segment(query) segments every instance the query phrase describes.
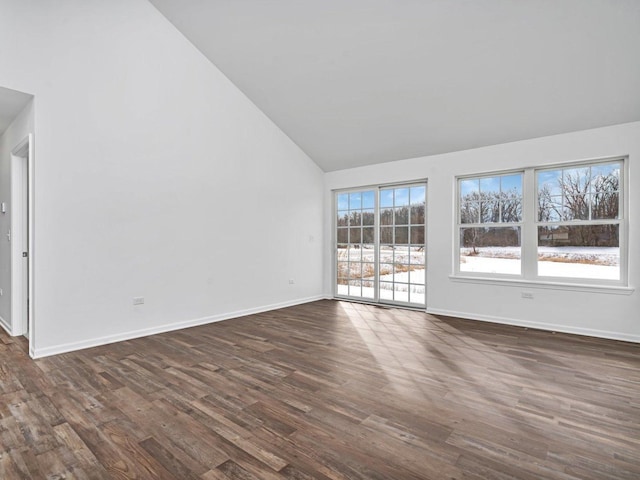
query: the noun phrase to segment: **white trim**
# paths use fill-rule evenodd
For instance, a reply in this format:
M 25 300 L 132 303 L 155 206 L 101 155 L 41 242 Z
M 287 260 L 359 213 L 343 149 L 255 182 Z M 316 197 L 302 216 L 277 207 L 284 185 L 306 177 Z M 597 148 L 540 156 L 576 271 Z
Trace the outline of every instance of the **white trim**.
M 426 307 L 427 299 L 425 284 L 425 303 L 414 303 L 384 300 L 380 298 L 380 257 L 381 253 L 380 240 L 381 224 L 380 226 L 381 194 L 382 190 L 393 190 L 401 188 L 424 187 L 425 191 L 424 232 L 424 242 L 422 246 L 425 253 L 425 272 L 428 253 L 428 205 L 429 191 L 428 178 L 424 179 L 373 185 L 368 187 L 360 187 L 337 189 L 332 190 L 332 211 L 333 215 L 332 226 L 332 261 L 331 266 L 333 298 L 370 304 L 403 307 L 422 310 Z M 338 227 L 336 220 L 338 212 L 343 211 L 338 209 L 337 197 L 340 195 L 357 193 L 374 192 L 374 224 L 368 227 L 373 227 L 374 239 L 374 288 L 374 297 L 342 295 L 338 293 L 338 278 L 337 235 L 340 230 L 350 231 L 350 226 Z M 411 224 L 409 211 L 409 219 L 406 225 L 408 229 L 408 240 L 407 247 L 418 245 L 411 243 L 411 229 L 418 224 Z M 370 210 L 361 205 L 360 209 L 347 208 L 347 212 L 354 210 Z M 395 197 L 391 208 L 395 211 Z M 395 216 L 394 223 L 388 227 L 395 228 Z M 363 261 L 361 256 L 359 263 L 368 263 Z M 361 228 L 366 226 L 362 223 Z
M 34 149 L 33 133 L 29 133 L 11 150 L 11 243 L 10 247 L 11 257 L 11 322 L 13 335 L 23 335 L 28 330 L 28 339 L 30 347 L 34 342 L 34 330 L 35 318 L 33 308 L 34 303 L 33 284 L 33 244 L 34 224 L 33 209 L 35 192 L 33 187 Z M 22 253 L 26 249 L 28 253 L 28 270 L 25 276 Z M 23 323 L 26 299 L 28 299 L 28 328 Z M 28 231 L 27 237 L 24 236 L 25 230 Z
M 523 169 L 467 174 L 454 177 L 454 185 L 453 240 L 454 246 L 452 258 L 453 262 L 451 279 L 469 281 L 471 277 L 479 278 L 480 283 L 489 283 L 489 279 L 496 280 L 498 284 L 507 279 L 511 282 L 523 282 L 534 287 L 541 285 L 552 285 L 558 289 L 588 291 L 603 293 L 611 292 L 613 287 L 617 287 L 622 291 L 634 292 L 628 285 L 629 278 L 628 274 L 629 262 L 628 246 L 629 238 L 629 155 L 625 154 L 619 156 L 567 162 L 534 167 L 530 166 Z M 547 222 L 538 222 L 538 172 L 586 166 L 590 167 L 605 164 L 620 164 L 621 185 L 619 187 L 619 211 L 622 215 L 615 219 L 600 219 Z M 549 226 L 612 225 L 618 225 L 619 231 L 620 280 L 607 280 L 583 278 L 575 278 L 580 284 L 574 284 L 571 277 L 561 276 L 556 277 L 540 276 L 538 270 L 538 226 Z M 480 179 L 490 177 L 500 177 L 519 173 L 523 174 L 522 189 L 522 222 L 494 223 L 461 223 L 461 182 L 470 179 Z M 460 270 L 461 249 L 460 244 L 460 233 L 463 228 L 474 228 L 517 227 L 521 228 L 521 239 L 520 274 L 493 274 L 489 272 L 465 272 Z M 567 283 L 567 288 L 560 287 L 561 283 Z
M 138 330 L 71 343 L 63 344 L 44 348 L 32 349 L 30 354 L 34 358 L 39 358 L 103 345 L 182 329 L 221 321 L 269 311 L 325 299 L 327 297 L 323 294 L 310 297 L 304 298 L 237 311 L 189 320 Z
M 2 316 L 0 316 L 0 326 L 11 336 L 13 336 L 12 330 L 10 326 Z
M 640 343 L 640 335 L 629 334 L 625 333 L 600 330 L 547 323 L 525 321 L 508 318 L 486 315 L 471 314 L 464 312 L 453 311 L 444 309 L 430 308 L 426 310 L 428 314 L 439 315 L 493 323 L 515 326 L 520 327 L 533 328 L 541 330 L 579 335 L 627 342 Z
M 635 288 L 616 285 L 590 284 L 577 284 L 562 282 L 548 282 L 528 280 L 498 278 L 454 275 L 450 275 L 449 279 L 455 282 L 484 284 L 511 287 L 525 287 L 545 289 L 596 293 L 622 295 L 631 295 L 635 290 Z

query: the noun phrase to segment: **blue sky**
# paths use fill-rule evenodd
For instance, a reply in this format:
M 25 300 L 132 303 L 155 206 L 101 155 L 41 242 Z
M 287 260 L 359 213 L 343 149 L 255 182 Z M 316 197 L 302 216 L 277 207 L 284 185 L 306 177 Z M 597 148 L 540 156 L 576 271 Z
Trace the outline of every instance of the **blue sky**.
M 500 176 L 486 177 L 471 179 L 464 179 L 460 181 L 460 192 L 462 198 L 469 194 L 483 192 L 483 193 L 492 192 L 503 192 L 515 190 L 520 194 L 522 194 L 522 174 L 518 173 L 519 174 L 513 174 Z
M 387 188 L 380 189 L 380 207 L 385 208 L 395 206 L 402 206 L 419 203 L 424 203 L 426 195 L 426 186 Z M 373 209 L 375 205 L 375 190 L 367 190 L 363 191 L 350 193 L 341 193 L 337 195 L 337 206 L 338 210 L 359 209 Z
M 588 167 L 572 168 L 553 170 L 547 170 L 538 172 L 537 176 L 538 190 L 547 185 L 552 195 L 561 195 L 560 180 L 564 176 L 570 175 L 574 177 L 579 173 L 581 178 L 586 179 L 590 178 L 594 179 L 600 176 L 607 176 L 616 173 L 619 177 L 620 163 L 613 163 Z

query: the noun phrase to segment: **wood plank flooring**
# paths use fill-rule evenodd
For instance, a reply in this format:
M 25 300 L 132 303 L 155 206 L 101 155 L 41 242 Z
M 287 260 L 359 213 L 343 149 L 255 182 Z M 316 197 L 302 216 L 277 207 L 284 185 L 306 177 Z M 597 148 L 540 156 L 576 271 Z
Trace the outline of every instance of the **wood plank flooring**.
M 25 340 L 0 335 L 0 479 L 26 479 L 293 479 L 298 480 L 505 479 L 640 479 L 640 349 L 638 345 L 428 315 L 418 312 L 331 301 L 323 301 L 33 361 L 27 357 Z

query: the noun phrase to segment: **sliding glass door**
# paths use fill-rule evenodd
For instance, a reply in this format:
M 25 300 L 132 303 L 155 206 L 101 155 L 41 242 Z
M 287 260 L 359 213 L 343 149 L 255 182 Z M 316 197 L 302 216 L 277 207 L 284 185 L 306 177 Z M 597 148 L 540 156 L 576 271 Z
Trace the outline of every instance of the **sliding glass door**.
M 386 186 L 336 193 L 336 230 L 335 257 L 336 263 L 335 296 L 396 305 L 425 306 L 426 236 L 426 183 Z

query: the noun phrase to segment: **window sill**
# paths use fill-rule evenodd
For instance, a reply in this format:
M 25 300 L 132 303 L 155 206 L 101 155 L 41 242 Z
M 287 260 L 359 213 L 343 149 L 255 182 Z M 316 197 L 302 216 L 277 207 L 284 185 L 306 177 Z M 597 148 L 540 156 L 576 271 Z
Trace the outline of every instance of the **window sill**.
M 615 285 L 600 285 L 580 284 L 559 282 L 537 281 L 518 279 L 495 278 L 455 275 L 449 275 L 451 281 L 463 283 L 471 283 L 502 286 L 517 287 L 523 287 L 542 289 L 583 292 L 620 295 L 630 295 L 636 290 L 632 287 L 621 286 Z

